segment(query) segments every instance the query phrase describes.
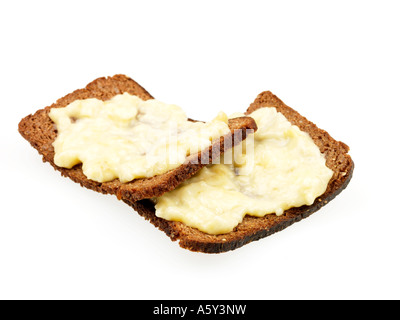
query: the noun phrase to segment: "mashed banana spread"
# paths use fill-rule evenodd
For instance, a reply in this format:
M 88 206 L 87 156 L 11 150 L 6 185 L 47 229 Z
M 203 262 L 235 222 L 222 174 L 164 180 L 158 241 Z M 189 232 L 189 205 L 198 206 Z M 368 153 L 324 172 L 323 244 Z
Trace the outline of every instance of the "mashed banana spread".
M 210 146 L 213 140 L 230 132 L 227 115 L 221 113 L 209 123 L 190 122 L 182 109 L 175 105 L 167 104 L 154 100 L 143 101 L 136 96 L 125 93 L 115 96 L 106 102 L 96 99 L 76 100 L 64 108 L 54 108 L 50 111 L 49 115 L 57 127 L 58 135 L 53 145 L 55 149 L 54 163 L 59 167 L 71 168 L 76 165 L 82 163 L 82 169 L 87 178 L 99 182 L 107 182 L 117 178 L 122 182 L 128 182 L 137 178 L 150 177 L 164 173 L 183 164 L 187 156 L 198 152 Z
M 242 220 L 246 214 L 259 217 L 273 213 L 280 215 L 287 209 L 304 205 L 311 205 L 317 197 L 324 193 L 334 172 L 326 167 L 324 157 L 309 135 L 290 123 L 282 114 L 277 112 L 275 108 L 261 108 L 249 115 L 256 120 L 258 129 L 254 136 L 254 149 L 248 146 L 244 147 L 246 140 L 242 142 L 242 150 L 232 162 L 232 154 L 225 154 L 222 164 L 215 164 L 204 168 L 196 175 L 182 184 L 176 189 L 156 199 L 156 215 L 167 220 L 180 221 L 190 226 L 210 234 L 219 234 L 231 232 Z

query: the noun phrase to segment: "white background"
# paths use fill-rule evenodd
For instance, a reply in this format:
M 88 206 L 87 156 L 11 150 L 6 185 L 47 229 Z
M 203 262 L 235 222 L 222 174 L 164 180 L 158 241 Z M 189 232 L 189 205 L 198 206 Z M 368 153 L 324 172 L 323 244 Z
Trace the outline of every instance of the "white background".
M 0 5 L 1 170 L 0 257 L 0 298 L 5 299 L 399 299 L 400 269 L 399 243 L 400 210 L 398 150 L 399 144 L 400 32 L 399 1 L 177 1 L 98 1 L 2 1 Z M 55 172 L 16 131 L 21 118 L 53 103 L 59 98 L 101 76 L 110 76 L 122 72 L 133 78 L 159 100 L 180 105 L 191 118 L 209 120 L 220 110 L 230 113 L 245 110 L 260 92 L 270 90 L 290 106 L 351 147 L 350 153 L 356 165 L 353 179 L 347 189 L 319 212 L 281 232 L 233 251 L 217 255 L 195 253 L 182 249 L 123 203 L 110 196 L 105 196 L 83 188 Z

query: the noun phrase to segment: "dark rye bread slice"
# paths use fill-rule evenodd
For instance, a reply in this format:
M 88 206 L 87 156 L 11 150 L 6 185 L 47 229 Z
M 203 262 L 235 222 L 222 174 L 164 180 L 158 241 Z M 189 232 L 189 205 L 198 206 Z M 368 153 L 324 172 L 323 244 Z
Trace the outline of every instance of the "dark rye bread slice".
M 117 179 L 113 181 L 101 183 L 86 178 L 82 170 L 82 165 L 78 165 L 70 169 L 62 168 L 55 165 L 54 160 L 54 149 L 52 145 L 56 138 L 57 134 L 56 126 L 48 116 L 49 111 L 53 108 L 65 107 L 72 102 L 80 99 L 95 98 L 103 100 L 108 100 L 114 96 L 126 92 L 135 95 L 144 100 L 153 99 L 151 95 L 135 81 L 123 75 L 117 75 L 107 78 L 99 78 L 88 84 L 85 88 L 77 90 L 60 99 L 52 105 L 24 118 L 19 124 L 19 131 L 43 157 L 43 161 L 48 162 L 64 176 L 68 177 L 82 186 L 106 194 L 115 194 L 120 198 L 136 201 L 142 199 L 160 196 L 164 193 L 173 189 L 182 182 L 192 176 L 219 154 L 221 150 L 226 150 L 241 142 L 249 131 L 246 129 L 257 130 L 254 119 L 247 117 L 235 118 L 228 122 L 231 133 L 232 139 L 226 139 L 222 137 L 218 140 L 208 149 L 188 157 L 185 163 L 175 169 L 154 177 L 134 180 L 128 183 L 122 183 Z
M 325 131 L 321 129 L 294 110 L 286 105 L 268 90 L 260 94 L 250 106 L 247 111 L 247 115 L 256 110 L 263 107 L 274 107 L 286 117 L 290 122 L 309 134 L 326 158 L 326 165 L 335 172 L 328 185 L 325 193 L 316 199 L 313 205 L 289 209 L 280 216 L 269 214 L 261 218 L 246 215 L 241 223 L 230 233 L 218 235 L 210 235 L 188 226 L 180 222 L 169 221 L 156 217 L 154 205 L 150 200 L 145 200 L 134 203 L 127 201 L 125 202 L 130 205 L 141 215 L 167 234 L 173 240 L 178 240 L 181 247 L 194 251 L 209 253 L 220 253 L 238 248 L 250 242 L 261 239 L 285 228 L 311 215 L 338 195 L 348 184 L 352 176 L 354 165 L 352 159 L 348 154 L 349 148 L 346 144 L 335 140 Z

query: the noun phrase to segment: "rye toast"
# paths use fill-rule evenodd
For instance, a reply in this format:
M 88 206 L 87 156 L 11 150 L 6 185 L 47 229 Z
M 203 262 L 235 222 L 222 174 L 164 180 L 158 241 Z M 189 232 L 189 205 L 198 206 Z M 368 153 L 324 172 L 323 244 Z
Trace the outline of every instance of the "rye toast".
M 108 182 L 102 183 L 87 179 L 82 170 L 82 164 L 69 169 L 58 167 L 54 162 L 54 152 L 53 143 L 57 136 L 57 128 L 48 115 L 51 109 L 65 107 L 73 101 L 81 99 L 96 98 L 104 101 L 110 99 L 114 96 L 126 92 L 137 96 L 143 100 L 154 99 L 149 93 L 135 81 L 123 75 L 116 75 L 108 78 L 99 78 L 88 84 L 85 88 L 77 90 L 60 99 L 49 107 L 39 110 L 35 114 L 25 117 L 19 124 L 19 132 L 42 156 L 44 161 L 49 163 L 64 176 L 78 183 L 82 186 L 104 194 L 115 194 L 120 199 L 125 199 L 132 202 L 143 199 L 161 196 L 165 192 L 172 190 L 181 183 L 192 176 L 213 159 L 222 152 L 241 142 L 246 136 L 249 130 L 257 130 L 255 122 L 251 117 L 243 117 L 230 120 L 228 124 L 231 131 L 228 135 L 232 135 L 230 140 L 222 137 L 211 145 L 208 149 L 188 157 L 185 163 L 174 169 L 163 174 L 148 178 L 134 180 L 128 183 L 121 183 L 118 179 Z
M 262 107 L 274 107 L 286 117 L 290 122 L 309 134 L 326 158 L 326 165 L 334 172 L 324 194 L 317 198 L 312 205 L 293 208 L 285 211 L 283 215 L 268 214 L 261 218 L 246 215 L 241 223 L 230 233 L 217 235 L 207 234 L 180 222 L 168 221 L 156 216 L 153 201 L 145 200 L 134 203 L 125 201 L 128 205 L 133 207 L 138 213 L 168 235 L 174 241 L 179 241 L 179 245 L 184 248 L 193 251 L 208 253 L 219 253 L 235 249 L 253 241 L 260 239 L 282 230 L 294 223 L 299 221 L 311 215 L 337 196 L 348 184 L 352 176 L 354 164 L 348 153 L 349 147 L 345 144 L 332 138 L 327 132 L 321 129 L 294 110 L 286 105 L 269 91 L 260 94 L 247 110 L 246 115 Z

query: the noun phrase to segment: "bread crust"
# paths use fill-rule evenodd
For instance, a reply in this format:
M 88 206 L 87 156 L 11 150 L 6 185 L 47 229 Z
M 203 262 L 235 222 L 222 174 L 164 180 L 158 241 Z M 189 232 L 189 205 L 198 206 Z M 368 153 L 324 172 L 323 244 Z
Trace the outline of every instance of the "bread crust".
M 54 162 L 54 152 L 53 143 L 57 136 L 56 126 L 48 115 L 51 109 L 65 107 L 73 101 L 81 99 L 96 98 L 102 100 L 109 100 L 115 95 L 127 92 L 144 100 L 153 99 L 151 95 L 135 81 L 123 75 L 114 75 L 116 76 L 98 78 L 90 83 L 84 88 L 75 91 L 58 100 L 52 105 L 38 111 L 34 114 L 26 117 L 19 123 L 19 132 L 42 156 L 44 162 L 48 162 L 64 176 L 78 183 L 82 186 L 104 194 L 115 194 L 120 199 L 124 199 L 133 202 L 138 200 L 160 196 L 164 193 L 170 191 L 197 172 L 220 153 L 241 142 L 251 130 L 255 131 L 257 127 L 254 120 L 249 117 L 243 117 L 230 120 L 228 124 L 231 130 L 230 135 L 232 139 L 221 138 L 212 144 L 209 148 L 187 158 L 186 162 L 177 168 L 160 175 L 149 178 L 134 180 L 128 183 L 121 183 L 118 179 L 108 182 L 102 183 L 87 179 L 82 170 L 82 164 L 69 169 L 58 167 Z
M 290 122 L 309 134 L 326 158 L 326 165 L 334 172 L 324 194 L 317 198 L 312 205 L 289 209 L 279 216 L 272 214 L 268 214 L 263 217 L 254 217 L 246 215 L 241 223 L 230 233 L 217 235 L 210 235 L 188 226 L 180 222 L 168 221 L 156 216 L 153 202 L 146 200 L 136 202 L 124 201 L 129 205 L 133 207 L 138 213 L 168 235 L 174 241 L 178 240 L 181 247 L 193 251 L 207 253 L 220 253 L 236 249 L 244 245 L 268 236 L 285 228 L 311 215 L 337 196 L 340 192 L 346 188 L 351 179 L 355 165 L 348 153 L 349 147 L 345 144 L 332 138 L 327 132 L 319 128 L 313 123 L 285 104 L 270 92 L 266 91 L 259 95 L 246 111 L 247 115 L 260 108 L 267 107 L 274 107 L 286 117 Z

